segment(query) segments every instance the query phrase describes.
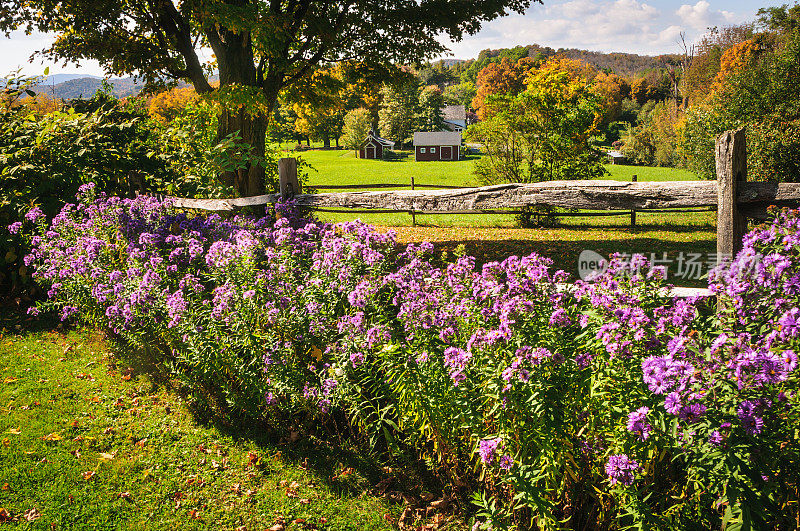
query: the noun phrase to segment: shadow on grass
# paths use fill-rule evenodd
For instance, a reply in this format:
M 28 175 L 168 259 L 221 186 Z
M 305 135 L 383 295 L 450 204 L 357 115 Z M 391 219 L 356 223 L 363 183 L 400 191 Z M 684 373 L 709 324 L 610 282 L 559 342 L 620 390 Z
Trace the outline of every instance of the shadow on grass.
M 403 455 L 388 457 L 386 453 L 372 451 L 359 434 L 355 431 L 342 412 L 335 412 L 322 422 L 304 415 L 288 412 L 262 419 L 222 414 L 220 408 L 200 407 L 191 399 L 191 390 L 175 381 L 165 361 L 169 356 L 158 355 L 156 349 L 133 347 L 108 333 L 109 347 L 118 361 L 131 369 L 131 377 L 144 375 L 152 384 L 151 392 L 166 390 L 182 397 L 195 422 L 199 425 L 212 428 L 236 440 L 253 442 L 267 456 L 279 453 L 284 461 L 312 472 L 340 496 L 357 497 L 369 491 L 375 494 L 396 493 L 395 498 L 402 499 L 399 493 L 419 493 L 421 489 L 436 493 L 444 493 L 446 480 L 430 471 L 415 458 L 411 449 L 407 448 Z M 341 472 L 348 469 L 354 470 L 352 474 L 346 474 L 347 479 L 342 480 Z M 298 428 L 298 440 L 290 441 L 292 432 Z M 393 471 L 390 475 L 385 472 L 385 466 L 391 466 Z
M 700 239 L 693 241 L 666 241 L 651 237 L 645 237 L 626 240 L 572 239 L 564 239 L 548 241 L 516 239 L 484 240 L 449 240 L 433 242 L 436 257 L 445 251 L 449 260 L 461 245 L 467 254 L 476 258 L 477 268 L 488 262 L 501 261 L 511 255 L 524 256 L 534 253 L 553 260 L 552 270 L 563 270 L 570 274 L 573 279 L 577 278 L 579 255 L 584 250 L 592 250 L 608 258 L 612 253 L 637 254 L 644 254 L 649 260 L 654 253 L 656 260 L 664 261 L 664 252 L 669 263 L 655 264 L 668 266 L 668 281 L 677 285 L 696 287 L 705 287 L 707 283 L 704 279 L 678 278 L 677 273 L 678 258 L 682 252 L 685 259 L 691 254 L 701 254 L 699 259 L 702 263 L 702 273 L 707 273 L 708 265 L 716 251 L 716 241 L 712 239 Z

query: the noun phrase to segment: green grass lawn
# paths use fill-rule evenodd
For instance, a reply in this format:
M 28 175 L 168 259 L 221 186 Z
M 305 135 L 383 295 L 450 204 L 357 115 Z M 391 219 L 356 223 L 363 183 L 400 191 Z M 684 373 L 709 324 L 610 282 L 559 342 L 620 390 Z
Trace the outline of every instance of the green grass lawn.
M 250 529 L 378 530 L 395 528 L 400 505 L 369 494 L 373 486 L 388 475 L 354 453 L 340 451 L 319 440 L 303 437 L 291 444 L 274 441 L 258 430 L 233 433 L 196 422 L 181 400 L 116 358 L 100 335 L 84 331 L 61 333 L 45 331 L 0 337 L 0 525 L 12 518 L 24 529 Z
M 696 213 L 637 213 L 637 227 L 631 227 L 628 213 L 618 217 L 560 218 L 557 228 L 518 229 L 514 215 L 417 215 L 417 227 L 411 227 L 411 218 L 407 213 L 387 214 L 343 214 L 319 213 L 320 218 L 331 222 L 358 219 L 379 226 L 384 230 L 395 230 L 401 242 L 433 241 L 441 250 L 451 250 L 461 243 L 482 262 L 502 259 L 511 254 L 523 255 L 536 252 L 554 260 L 555 267 L 576 274 L 578 256 L 583 249 L 591 249 L 606 255 L 613 252 L 654 254 L 659 259 L 667 252 L 667 259 L 673 261 L 671 272 L 677 274 L 677 261 L 682 253 L 701 253 L 705 262 L 716 249 L 715 212 Z M 315 170 L 310 173 L 308 184 L 321 192 L 326 191 L 324 185 L 370 183 L 409 183 L 412 174 L 416 183 L 447 185 L 478 185 L 472 172 L 476 157 L 456 162 L 414 162 L 413 157 L 396 162 L 357 159 L 351 150 L 313 150 L 299 153 Z M 635 174 L 639 181 L 696 180 L 694 173 L 680 169 L 617 165 L 607 165 L 608 179 L 630 181 Z M 680 285 L 703 286 L 705 281 L 674 277 L 673 281 Z
M 324 188 L 328 185 L 343 185 L 381 183 L 410 184 L 412 174 L 417 184 L 461 186 L 480 186 L 473 173 L 474 162 L 480 158 L 474 155 L 462 161 L 436 162 L 415 162 L 412 155 L 399 161 L 389 161 L 358 159 L 352 150 L 311 150 L 300 152 L 286 152 L 292 156 L 299 156 L 311 166 L 306 186 L 319 192 L 336 191 Z M 513 227 L 517 224 L 514 215 L 497 215 L 478 214 L 474 215 L 417 215 L 417 225 L 445 227 Z M 607 179 L 630 181 L 633 174 L 641 181 L 696 180 L 695 174 L 683 169 L 614 165 L 606 165 L 610 174 Z M 334 222 L 351 220 L 357 217 L 368 223 L 390 226 L 408 226 L 412 224 L 411 216 L 406 213 L 388 214 L 349 214 L 321 213 L 319 218 Z M 660 226 L 675 223 L 704 226 L 708 223 L 709 216 L 704 214 L 643 214 L 638 219 L 643 225 Z M 597 217 L 591 218 L 561 218 L 560 224 L 567 226 L 624 226 L 630 219 L 623 217 Z

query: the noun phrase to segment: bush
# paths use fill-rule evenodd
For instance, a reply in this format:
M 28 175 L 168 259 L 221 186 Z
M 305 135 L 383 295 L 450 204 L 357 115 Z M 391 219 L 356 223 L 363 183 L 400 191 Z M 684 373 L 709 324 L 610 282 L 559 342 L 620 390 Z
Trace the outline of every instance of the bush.
M 49 227 L 36 211 L 27 217 L 39 227 L 28 262 L 50 289 L 51 300 L 44 306 L 107 328 L 121 342 L 150 353 L 180 382 L 196 405 L 227 420 L 268 425 L 276 429 L 318 429 L 344 414 L 376 455 L 397 455 L 409 447 L 455 484 L 473 489 L 479 528 L 528 527 L 707 529 L 728 525 L 755 528 L 790 528 L 797 517 L 799 391 L 796 350 L 800 331 L 800 216 L 785 212 L 773 224 L 750 233 L 732 267 L 715 272 L 712 285 L 722 296 L 726 310 L 716 313 L 698 300 L 670 299 L 660 271 L 639 256 L 626 263 L 616 258 L 599 278 L 565 288 L 566 273 L 549 271 L 550 262 L 535 255 L 486 264 L 476 272 L 474 258 L 463 256 L 441 268 L 430 259 L 431 244 L 398 248 L 391 234 L 380 234 L 360 222 L 330 225 L 299 218 L 284 204 L 281 219 L 189 217 L 154 199 L 96 198 L 87 186 L 78 205 L 68 205 Z

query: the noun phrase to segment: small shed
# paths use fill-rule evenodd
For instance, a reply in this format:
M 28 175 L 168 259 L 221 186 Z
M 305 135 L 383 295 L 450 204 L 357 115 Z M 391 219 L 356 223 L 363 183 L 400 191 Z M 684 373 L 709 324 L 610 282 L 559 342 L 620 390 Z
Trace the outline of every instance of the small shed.
M 394 149 L 395 143 L 386 139 L 382 138 L 376 134 L 374 130 L 370 130 L 369 134 L 361 144 L 359 148 L 358 155 L 359 158 L 368 159 L 382 159 L 384 150 L 387 149 Z
M 442 132 L 418 132 L 414 133 L 413 140 L 415 151 L 415 161 L 461 160 L 461 132 L 440 131 Z
M 622 164 L 626 161 L 626 157 L 619 151 L 613 150 L 607 152 L 607 156 L 609 161 L 612 165 Z

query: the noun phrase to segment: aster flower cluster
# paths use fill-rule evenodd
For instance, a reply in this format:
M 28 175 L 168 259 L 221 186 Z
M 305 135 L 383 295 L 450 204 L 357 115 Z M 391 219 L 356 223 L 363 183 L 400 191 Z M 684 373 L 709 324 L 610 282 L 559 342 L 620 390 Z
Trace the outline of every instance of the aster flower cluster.
M 719 496 L 735 489 L 752 489 L 752 477 L 784 478 L 793 475 L 797 445 L 787 444 L 799 419 L 797 353 L 800 343 L 800 243 L 796 218 L 784 213 L 772 225 L 749 234 L 743 251 L 728 268 L 715 271 L 711 284 L 725 302 L 722 312 L 698 299 L 672 299 L 661 276 L 639 274 L 649 269 L 643 256 L 626 263 L 613 258 L 607 271 L 592 281 L 567 285 L 567 275 L 540 256 L 512 257 L 478 267 L 474 258 L 460 255 L 443 266 L 433 260 L 429 242 L 400 248 L 393 237 L 358 221 L 331 225 L 297 215 L 290 205 L 279 204 L 280 218 L 192 216 L 154 198 L 124 199 L 98 196 L 88 187 L 48 225 L 35 210 L 24 221 L 40 226 L 25 260 L 48 290 L 49 303 L 64 319 L 79 318 L 103 326 L 127 345 L 162 353 L 173 376 L 190 388 L 195 399 L 219 414 L 263 419 L 296 414 L 324 420 L 333 409 L 343 411 L 374 440 L 390 433 L 466 473 L 482 462 L 480 481 L 522 485 L 546 500 L 579 475 L 590 491 L 605 477 L 610 485 L 669 491 L 672 486 L 657 484 L 658 467 L 675 466 L 681 481 L 704 469 L 704 489 Z M 671 454 L 670 466 L 652 456 Z

